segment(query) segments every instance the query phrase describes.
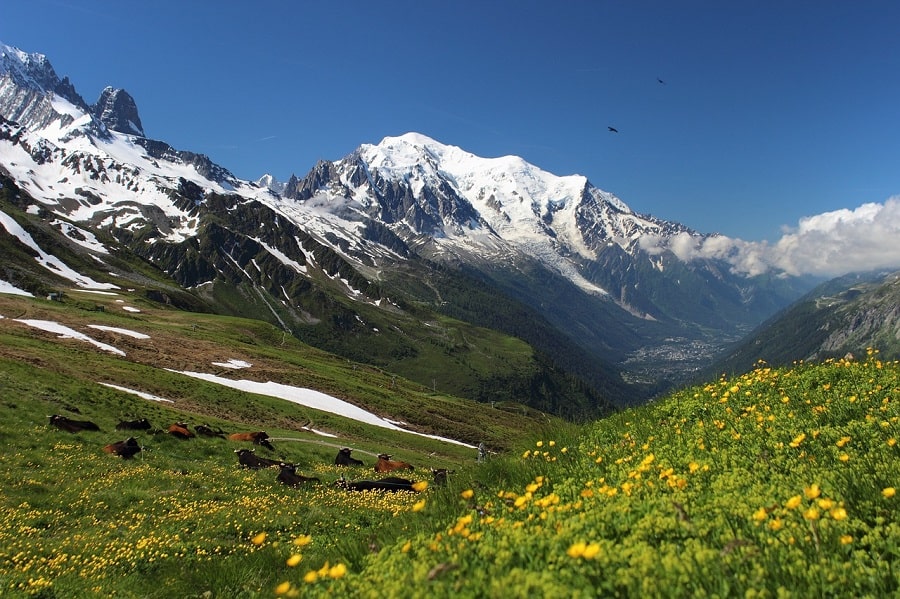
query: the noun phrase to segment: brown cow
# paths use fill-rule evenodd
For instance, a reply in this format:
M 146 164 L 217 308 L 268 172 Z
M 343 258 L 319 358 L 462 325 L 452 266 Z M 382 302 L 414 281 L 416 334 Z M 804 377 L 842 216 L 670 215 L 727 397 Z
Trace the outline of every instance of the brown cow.
M 414 470 L 414 467 L 410 464 L 406 462 L 391 460 L 392 456 L 388 454 L 383 453 L 378 455 L 378 460 L 374 468 L 375 472 L 379 472 L 383 473 L 401 469 L 405 469 Z
M 228 434 L 228 439 L 235 441 L 247 441 L 268 448 L 266 449 L 274 450 L 274 448 L 268 440 L 268 434 L 262 431 L 255 431 L 257 432 L 237 433 Z
M 189 430 L 187 424 L 179 422 L 171 425 L 168 429 L 168 432 L 174 436 L 179 438 L 185 440 L 195 437 L 194 433 Z
M 131 437 L 126 440 L 115 442 L 102 447 L 104 452 L 117 455 L 127 460 L 142 450 L 135 438 Z
M 95 423 L 88 421 L 73 420 L 67 417 L 59 415 L 54 415 L 49 417 L 49 423 L 67 432 L 74 433 L 85 431 L 100 431 L 99 427 Z

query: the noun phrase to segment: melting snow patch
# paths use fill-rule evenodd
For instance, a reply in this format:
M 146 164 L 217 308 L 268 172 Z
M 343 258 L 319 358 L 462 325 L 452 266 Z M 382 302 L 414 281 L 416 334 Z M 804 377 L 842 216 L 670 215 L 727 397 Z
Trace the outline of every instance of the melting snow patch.
M 337 438 L 338 436 L 333 434 L 322 431 L 317 430 L 309 427 L 302 427 L 302 429 L 313 433 L 322 436 L 334 438 Z
M 376 426 L 409 433 L 463 446 L 475 448 L 475 446 L 451 439 L 412 431 L 402 428 L 374 414 L 347 402 L 312 389 L 289 386 L 271 381 L 264 383 L 246 380 L 233 380 L 210 374 L 187 371 L 172 371 L 191 377 L 215 383 L 235 389 L 266 396 L 274 397 Z
M 148 339 L 151 337 L 145 334 L 125 329 L 118 328 L 100 325 L 87 325 L 91 328 L 111 332 L 117 333 L 132 337 L 138 339 Z
M 252 364 L 241 360 L 231 359 L 226 362 L 212 362 L 213 365 L 227 368 L 236 369 L 248 368 L 252 366 Z
M 0 279 L 0 293 L 4 293 L 8 294 L 28 296 L 29 297 L 33 297 L 33 294 L 18 288 L 7 282 Z
M 53 333 L 59 333 L 60 338 L 72 338 L 90 343 L 104 350 L 118 355 L 125 356 L 125 352 L 107 344 L 97 341 L 90 337 L 58 323 L 51 321 L 23 319 L 16 319 L 16 321 L 38 329 Z
M 119 390 L 125 392 L 136 395 L 144 399 L 160 402 L 170 403 L 174 403 L 174 401 L 146 393 L 112 384 L 104 383 L 100 383 L 101 385 Z
M 136 313 L 140 313 L 141 311 L 142 310 L 129 306 L 122 306 L 125 311 Z

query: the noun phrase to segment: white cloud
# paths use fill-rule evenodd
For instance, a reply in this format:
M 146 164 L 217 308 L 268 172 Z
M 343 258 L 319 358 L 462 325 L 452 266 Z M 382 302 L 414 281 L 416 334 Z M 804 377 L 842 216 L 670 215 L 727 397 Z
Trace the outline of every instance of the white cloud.
M 802 218 L 796 227 L 787 229 L 777 243 L 753 242 L 721 236 L 703 238 L 681 233 L 672 238 L 667 247 L 663 247 L 663 240 L 655 236 L 647 236 L 641 239 L 641 246 L 655 256 L 667 248 L 683 261 L 705 258 L 725 260 L 731 264 L 735 272 L 750 275 L 761 274 L 773 269 L 796 275 L 838 276 L 846 273 L 900 267 L 900 196 L 893 196 L 883 203 L 866 203 L 853 210 L 845 209 Z

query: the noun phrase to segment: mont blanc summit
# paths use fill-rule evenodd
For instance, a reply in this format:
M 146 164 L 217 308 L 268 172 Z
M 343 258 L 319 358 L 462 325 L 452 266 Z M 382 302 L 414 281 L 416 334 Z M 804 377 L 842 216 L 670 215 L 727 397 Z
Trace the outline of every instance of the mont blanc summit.
M 708 362 L 717 351 L 796 297 L 800 289 L 791 278 L 751 278 L 732 271 L 728 263 L 710 258 L 682 262 L 668 247 L 674 243 L 715 237 L 635 211 L 612 193 L 597 188 L 582 175 L 553 175 L 515 156 L 485 158 L 414 132 L 363 144 L 343 159 L 308 166 L 283 183 L 266 174 L 255 181 L 242 180 L 208 157 L 152 138 L 152 124 L 141 121 L 136 100 L 124 89 L 106 87 L 92 106 L 83 100 L 67 77 L 60 79 L 46 57 L 0 44 L 0 190 L 6 199 L 0 208 L 23 225 L 50 235 L 76 229 L 116 251 L 105 254 L 61 238 L 65 252 L 87 252 L 91 259 L 70 259 L 99 268 L 90 276 L 120 285 L 125 279 L 147 281 L 112 256 L 135 255 L 170 279 L 165 289 L 147 293 L 184 305 L 263 319 L 311 344 L 424 378 L 410 339 L 433 326 L 437 315 L 514 336 L 530 344 L 545 376 L 556 377 L 561 371 L 588 383 L 588 396 L 609 395 L 622 404 L 685 376 Z M 6 283 L 28 290 L 44 290 L 60 283 L 59 275 L 36 266 L 25 251 L 21 263 L 5 270 Z M 448 383 L 475 394 L 514 386 L 492 379 L 492 373 L 469 369 L 473 380 Z

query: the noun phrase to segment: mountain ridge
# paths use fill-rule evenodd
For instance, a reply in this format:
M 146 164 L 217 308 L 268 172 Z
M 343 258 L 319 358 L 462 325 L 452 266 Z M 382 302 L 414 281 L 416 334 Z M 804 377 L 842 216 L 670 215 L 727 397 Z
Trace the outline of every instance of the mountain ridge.
M 682 225 L 638 214 L 614 195 L 597 189 L 583 175 L 555 176 L 516 157 L 481 158 L 418 133 L 384 138 L 380 144 L 364 144 L 340 161 L 318 163 L 303 177 L 292 176 L 282 187 L 270 177 L 244 182 L 206 157 L 144 136 L 135 102 L 124 90 L 105 88 L 106 100 L 92 108 L 70 101 L 51 90 L 23 87 L 6 69 L 0 75 L 0 172 L 35 201 L 27 209 L 67 219 L 85 229 L 102 231 L 217 309 L 269 320 L 304 339 L 360 357 L 353 340 L 370 337 L 359 324 L 376 315 L 378 319 L 414 314 L 416 306 L 465 317 L 523 335 L 522 327 L 497 311 L 506 306 L 557 331 L 531 337 L 529 343 L 551 353 L 552 368 L 575 368 L 597 388 L 617 387 L 618 401 L 636 401 L 695 372 L 729 341 L 734 340 L 805 290 L 795 278 L 750 278 L 731 271 L 726 262 L 709 259 L 683 262 L 673 252 L 659 249 L 678 237 L 706 238 Z M 467 306 L 466 290 L 455 286 L 462 280 L 488 286 L 487 305 Z M 46 59 L 24 60 L 15 56 L 52 73 Z M 457 278 L 436 275 L 442 267 L 454 270 Z M 628 373 L 624 387 L 615 369 Z

